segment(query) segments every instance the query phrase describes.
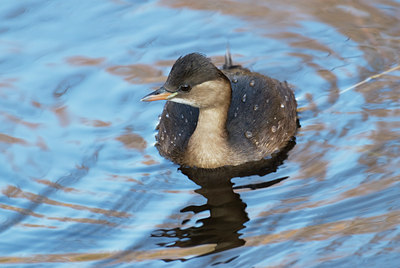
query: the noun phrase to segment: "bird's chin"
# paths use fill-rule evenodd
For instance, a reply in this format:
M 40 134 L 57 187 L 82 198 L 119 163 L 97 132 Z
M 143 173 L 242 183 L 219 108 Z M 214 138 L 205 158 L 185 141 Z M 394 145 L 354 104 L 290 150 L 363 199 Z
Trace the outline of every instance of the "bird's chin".
M 175 97 L 167 100 L 173 102 L 177 103 L 184 104 L 194 107 L 198 107 L 198 105 L 194 102 L 187 99 L 179 98 L 180 97 Z

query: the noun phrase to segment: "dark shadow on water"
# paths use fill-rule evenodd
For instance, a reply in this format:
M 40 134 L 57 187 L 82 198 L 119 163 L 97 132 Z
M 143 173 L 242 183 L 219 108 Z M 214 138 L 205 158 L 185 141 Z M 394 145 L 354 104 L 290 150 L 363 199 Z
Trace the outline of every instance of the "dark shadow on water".
M 151 236 L 171 240 L 171 242 L 157 243 L 163 247 L 178 247 L 183 248 L 211 244 L 216 245 L 214 250 L 205 254 L 207 255 L 242 246 L 245 244 L 245 240 L 241 239 L 241 230 L 245 228 L 245 223 L 250 220 L 245 210 L 246 205 L 241 199 L 239 194 L 233 191 L 237 189 L 248 189 L 252 190 L 270 187 L 288 178 L 289 177 L 278 178 L 271 181 L 234 187 L 231 179 L 235 177 L 244 177 L 254 175 L 263 176 L 270 173 L 275 172 L 278 168 L 288 156 L 288 152 L 295 146 L 295 140 L 292 140 L 285 148 L 268 159 L 235 167 L 225 167 L 212 170 L 180 167 L 180 171 L 202 188 L 196 190 L 195 192 L 205 197 L 207 201 L 204 205 L 196 206 L 188 206 L 180 210 L 182 213 L 189 212 L 196 214 L 207 212 L 210 216 L 197 221 L 195 226 L 184 228 L 160 229 L 155 230 Z M 183 225 L 188 222 L 184 220 L 181 224 Z M 166 261 L 172 261 L 177 259 L 165 260 Z M 179 259 L 182 261 L 188 260 L 186 259 Z
M 240 237 L 247 221 L 250 220 L 245 210 L 247 205 L 241 199 L 239 194 L 234 192 L 234 190 L 241 189 L 248 189 L 253 190 L 266 188 L 274 185 L 288 178 L 284 177 L 256 184 L 250 184 L 234 187 L 231 179 L 237 177 L 245 177 L 255 175 L 263 176 L 276 171 L 281 164 L 287 159 L 288 153 L 296 144 L 294 137 L 282 150 L 274 154 L 269 158 L 256 162 L 234 167 L 224 167 L 212 170 L 182 167 L 178 169 L 191 180 L 201 187 L 194 191 L 207 199 L 205 205 L 195 206 L 191 205 L 180 209 L 181 213 L 191 212 L 196 214 L 208 212 L 209 217 L 198 220 L 193 226 L 189 227 L 163 228 L 157 229 L 152 232 L 150 236 L 155 240 L 160 240 L 156 244 L 163 248 L 188 248 L 206 245 L 215 245 L 214 249 L 204 254 L 200 254 L 193 257 L 183 258 L 175 257 L 161 259 L 167 262 L 178 261 L 185 261 L 195 258 L 216 253 L 243 246 L 246 241 Z M 110 258 L 97 264 L 101 266 L 106 266 L 116 261 L 122 260 L 133 252 L 142 249 L 143 244 L 149 243 L 147 238 L 140 243 L 135 242 L 133 245 L 125 250 L 114 255 Z M 228 263 L 238 256 L 233 256 L 223 263 Z M 183 220 L 181 226 L 188 225 L 188 220 Z

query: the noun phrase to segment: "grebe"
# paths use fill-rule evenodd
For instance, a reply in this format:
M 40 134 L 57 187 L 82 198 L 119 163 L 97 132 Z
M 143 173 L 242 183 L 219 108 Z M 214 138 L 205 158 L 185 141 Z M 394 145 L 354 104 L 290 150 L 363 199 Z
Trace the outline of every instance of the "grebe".
M 297 119 L 297 104 L 293 92 L 286 82 L 282 82 L 251 71 L 238 65 L 233 65 L 229 52 L 227 52 L 224 66 L 220 70 L 207 58 L 203 55 L 198 53 L 192 53 L 179 58 L 174 64 L 164 85 L 160 88 L 144 97 L 141 101 L 167 100 L 158 127 L 158 132 L 156 145 L 161 155 L 181 165 L 186 166 L 210 169 L 225 166 L 236 166 L 249 162 L 261 160 L 282 148 L 294 137 L 298 126 Z

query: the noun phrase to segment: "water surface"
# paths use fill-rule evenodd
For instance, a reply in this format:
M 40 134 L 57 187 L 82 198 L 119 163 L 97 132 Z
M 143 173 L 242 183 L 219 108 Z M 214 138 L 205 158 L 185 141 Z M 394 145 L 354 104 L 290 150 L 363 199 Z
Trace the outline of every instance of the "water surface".
M 400 156 L 400 70 L 394 70 L 353 88 L 348 88 L 373 75 L 400 65 L 400 2 L 388 0 L 370 1 L 233 1 L 121 1 L 10 1 L 2 3 L 0 10 L 0 235 L 0 263 L 8 267 L 32 266 L 49 267 L 91 266 L 146 267 L 324 267 L 339 266 L 398 267 L 400 263 Z M 160 157 L 154 146 L 155 127 L 164 103 L 140 103 L 140 98 L 163 83 L 173 62 L 180 56 L 195 51 L 205 53 L 221 66 L 228 42 L 235 62 L 253 70 L 289 83 L 293 86 L 299 106 L 301 124 L 294 147 L 271 168 L 260 174 L 237 176 L 229 174 L 194 174 Z

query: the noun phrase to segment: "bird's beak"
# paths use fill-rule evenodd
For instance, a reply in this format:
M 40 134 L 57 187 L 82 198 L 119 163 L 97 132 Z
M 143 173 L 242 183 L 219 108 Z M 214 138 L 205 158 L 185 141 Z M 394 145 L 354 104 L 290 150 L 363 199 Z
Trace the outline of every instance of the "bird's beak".
M 174 97 L 179 93 L 175 92 L 171 92 L 167 90 L 163 87 L 160 87 L 160 88 L 153 92 L 147 95 L 141 99 L 141 101 L 145 101 L 147 102 L 161 100 L 168 100 Z

